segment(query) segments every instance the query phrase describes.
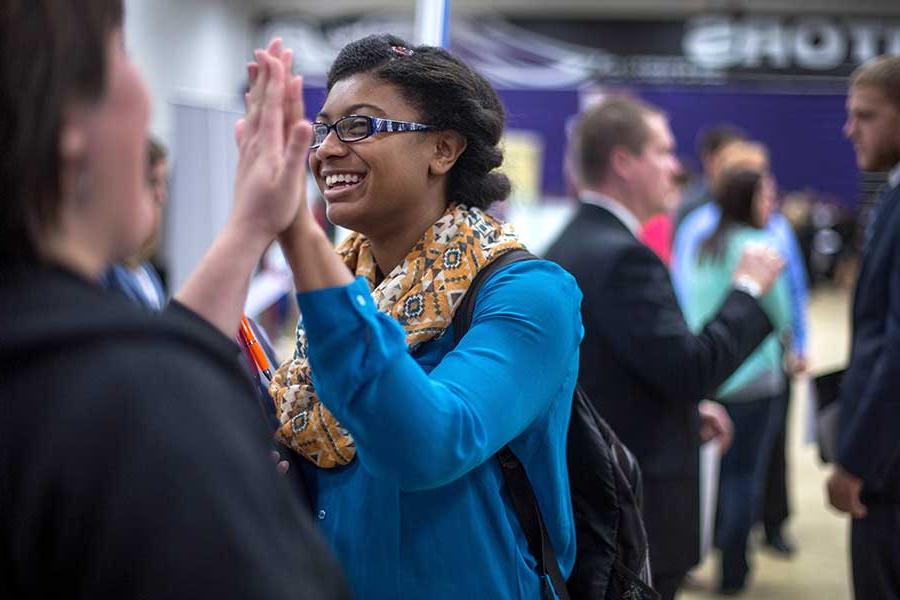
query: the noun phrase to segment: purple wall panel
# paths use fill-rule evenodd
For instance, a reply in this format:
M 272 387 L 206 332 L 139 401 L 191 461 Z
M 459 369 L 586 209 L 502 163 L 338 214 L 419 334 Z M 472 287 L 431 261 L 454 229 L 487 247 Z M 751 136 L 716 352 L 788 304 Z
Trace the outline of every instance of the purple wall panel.
M 752 137 L 765 143 L 770 149 L 773 170 L 783 191 L 809 189 L 832 196 L 847 206 L 854 206 L 858 200 L 859 177 L 851 144 L 843 137 L 842 130 L 845 114 L 845 93 L 816 94 L 780 93 L 731 89 L 682 88 L 645 88 L 639 90 L 641 97 L 663 108 L 670 115 L 680 154 L 688 155 L 696 159 L 695 142 L 697 131 L 704 127 L 721 122 L 730 122 L 742 128 Z
M 721 122 L 730 122 L 744 129 L 750 135 L 768 145 L 772 158 L 773 170 L 783 191 L 809 189 L 831 196 L 848 206 L 855 206 L 858 197 L 859 179 L 851 146 L 840 131 L 845 117 L 844 92 L 820 93 L 787 93 L 741 89 L 733 87 L 713 88 L 683 86 L 675 87 L 645 87 L 631 86 L 631 90 L 662 108 L 669 114 L 680 154 L 696 160 L 695 141 L 697 133 L 701 128 Z M 566 192 L 562 164 L 566 138 L 566 121 L 578 111 L 578 90 L 545 90 L 501 89 L 499 93 L 507 110 L 507 127 L 533 131 L 544 139 L 542 183 L 543 192 L 548 195 L 562 195 Z M 308 116 L 314 117 L 324 101 L 324 90 L 309 88 L 304 91 Z

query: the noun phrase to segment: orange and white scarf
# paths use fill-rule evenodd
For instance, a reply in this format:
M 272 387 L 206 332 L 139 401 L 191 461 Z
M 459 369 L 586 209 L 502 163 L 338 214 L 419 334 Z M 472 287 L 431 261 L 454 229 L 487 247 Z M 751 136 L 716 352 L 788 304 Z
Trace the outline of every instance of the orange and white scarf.
M 451 323 L 456 309 L 480 269 L 502 254 L 523 247 L 510 226 L 497 220 L 476 208 L 451 204 L 446 212 L 424 234 L 401 263 L 376 286 L 377 268 L 369 241 L 359 233 L 352 234 L 336 250 L 354 274 L 366 278 L 378 310 L 395 318 L 406 331 L 406 341 L 410 350 L 441 335 Z M 281 424 L 275 438 L 321 468 L 331 468 L 349 463 L 356 456 L 352 435 L 342 427 L 319 399 L 313 386 L 306 338 L 301 319 L 297 331 L 297 342 L 294 358 L 280 366 L 273 377 L 269 391 L 275 402 L 277 414 Z

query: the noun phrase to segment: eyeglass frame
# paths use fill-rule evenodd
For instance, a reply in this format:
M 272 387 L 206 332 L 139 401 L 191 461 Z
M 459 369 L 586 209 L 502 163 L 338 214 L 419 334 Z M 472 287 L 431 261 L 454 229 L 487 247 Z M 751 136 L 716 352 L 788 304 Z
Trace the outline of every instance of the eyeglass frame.
M 310 145 L 310 149 L 317 149 L 325 140 L 330 132 L 334 131 L 339 140 L 344 143 L 353 143 L 361 141 L 379 133 L 395 133 L 428 131 L 437 130 L 434 126 L 413 122 L 396 120 L 365 115 L 358 115 L 354 114 L 342 117 L 330 124 L 318 121 L 312 123 L 313 131 L 313 141 Z M 368 132 L 362 137 L 346 141 L 337 130 L 338 124 L 348 119 L 360 119 L 365 119 L 368 124 Z M 320 142 L 315 143 L 317 126 L 326 128 Z

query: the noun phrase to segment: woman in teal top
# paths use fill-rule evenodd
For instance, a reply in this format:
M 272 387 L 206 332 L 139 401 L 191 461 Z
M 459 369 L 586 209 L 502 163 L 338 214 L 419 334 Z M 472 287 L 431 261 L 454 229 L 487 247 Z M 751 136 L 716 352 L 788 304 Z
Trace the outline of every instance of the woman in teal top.
M 746 553 L 747 539 L 761 501 L 764 474 L 775 433 L 776 405 L 785 386 L 783 346 L 790 333 L 790 299 L 783 275 L 760 301 L 775 329 L 727 381 L 717 390 L 717 397 L 725 406 L 734 423 L 734 441 L 721 464 L 716 540 L 722 554 L 720 591 L 730 593 L 744 589 L 749 568 Z M 749 244 L 763 244 L 776 248 L 776 242 L 764 228 L 774 205 L 774 183 L 770 175 L 751 171 L 736 171 L 725 174 L 716 197 L 722 211 L 717 228 L 702 245 L 697 263 L 688 266 L 685 279 L 688 284 L 684 312 L 690 326 L 697 331 L 709 320 L 732 287 L 731 276 L 744 248 Z
M 357 598 L 541 598 L 541 581 L 509 497 L 495 453 L 508 444 L 523 463 L 531 481 L 563 574 L 569 575 L 575 558 L 575 535 L 566 464 L 566 437 L 582 332 L 579 307 L 581 295 L 572 277 L 554 264 L 538 260 L 515 263 L 499 269 L 479 291 L 469 332 L 455 346 L 452 315 L 479 269 L 503 253 L 523 247 L 510 229 L 481 210 L 509 195 L 509 180 L 495 170 L 502 163 L 503 108 L 489 83 L 447 52 L 385 35 L 362 39 L 343 48 L 328 74 L 328 95 L 314 123 L 287 122 L 288 135 L 306 135 L 310 146 L 309 165 L 326 202 L 328 219 L 355 232 L 335 250 L 302 203 L 294 223 L 280 238 L 293 270 L 301 313 L 295 356 L 276 371 L 270 388 L 281 424 L 276 438 L 300 456 L 319 526 L 341 560 Z M 255 106 L 270 101 L 268 91 L 291 59 L 277 44 L 257 56 L 247 122 L 253 123 Z M 299 82 L 289 81 L 285 94 L 290 122 L 300 98 Z

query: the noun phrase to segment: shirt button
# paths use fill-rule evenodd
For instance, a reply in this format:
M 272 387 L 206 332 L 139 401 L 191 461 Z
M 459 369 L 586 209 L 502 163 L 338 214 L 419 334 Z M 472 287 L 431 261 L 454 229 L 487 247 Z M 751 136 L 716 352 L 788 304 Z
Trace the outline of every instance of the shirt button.
M 358 294 L 356 297 L 356 300 L 359 305 L 363 307 L 366 305 L 366 301 L 364 297 L 363 296 Z
M 324 520 L 326 517 L 326 511 L 324 510 L 319 510 L 317 514 L 318 519 L 320 520 Z

